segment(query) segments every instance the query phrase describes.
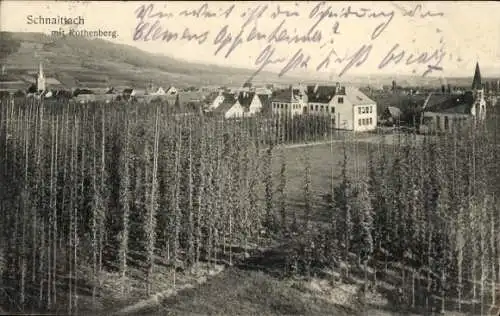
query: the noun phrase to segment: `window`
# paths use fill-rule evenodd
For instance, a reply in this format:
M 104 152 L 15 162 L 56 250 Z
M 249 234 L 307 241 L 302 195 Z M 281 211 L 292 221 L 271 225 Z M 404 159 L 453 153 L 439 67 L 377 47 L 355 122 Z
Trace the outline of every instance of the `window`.
M 361 126 L 362 125 L 362 121 L 360 118 L 358 121 L 358 125 Z
M 320 111 L 323 112 L 324 108 L 323 104 L 320 108 Z
M 362 109 L 360 106 L 358 109 L 358 113 L 361 114 L 362 114 Z
M 331 109 L 331 113 L 335 113 L 335 109 L 333 106 Z
M 441 127 L 441 118 L 440 116 L 436 116 L 436 121 L 437 129 L 440 129 Z
M 444 129 L 447 130 L 449 129 L 449 121 L 448 116 L 445 116 L 444 119 Z
M 371 105 L 369 108 L 369 113 L 372 113 L 373 108 Z
M 423 124 L 426 125 L 427 125 L 433 121 L 433 118 L 431 117 L 427 117 L 429 116 L 423 118 Z
M 373 123 L 373 121 L 371 117 L 369 119 L 369 124 L 372 125 Z
M 285 104 L 285 109 L 288 109 L 288 104 Z
M 343 97 L 339 97 L 338 99 L 338 103 L 341 104 L 343 104 Z
M 282 105 L 284 104 L 281 104 L 281 108 L 282 110 L 284 106 Z
M 311 106 L 311 111 L 315 110 L 314 109 L 314 106 L 312 104 Z
M 316 105 L 315 108 L 316 111 L 318 111 L 318 105 Z

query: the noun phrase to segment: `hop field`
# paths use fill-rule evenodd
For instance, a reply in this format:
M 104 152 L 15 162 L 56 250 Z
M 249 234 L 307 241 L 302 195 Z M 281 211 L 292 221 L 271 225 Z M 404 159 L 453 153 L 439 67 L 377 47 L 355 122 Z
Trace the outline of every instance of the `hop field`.
M 499 185 L 496 114 L 486 123 L 464 128 L 448 135 L 356 135 L 332 130 L 327 119 L 315 116 L 295 118 L 258 117 L 230 120 L 200 115 L 174 115 L 161 104 L 49 104 L 34 101 L 23 104 L 0 103 L 0 213 L 2 217 L 0 243 L 1 309 L 11 312 L 51 312 L 65 314 L 111 312 L 159 292 L 191 287 L 201 279 L 215 278 L 209 289 L 218 283 L 213 271 L 223 274 L 220 279 L 247 277 L 241 270 L 256 269 L 280 280 L 300 277 L 319 285 L 318 277 L 340 284 L 358 284 L 361 300 L 356 301 L 357 309 L 371 310 L 370 293 L 376 291 L 398 303 L 398 309 L 426 314 L 432 311 L 450 311 L 486 315 L 498 302 L 498 285 L 500 281 L 500 218 L 497 198 Z M 323 311 L 304 301 L 298 310 L 286 295 L 299 295 L 295 290 L 272 291 L 292 313 L 322 313 L 332 307 L 326 303 Z M 181 294 L 180 299 L 164 298 L 172 311 L 186 310 L 187 296 Z M 275 302 L 268 300 L 261 313 L 278 313 L 279 308 L 269 308 Z M 255 286 L 270 286 L 282 281 L 264 281 L 260 273 Z M 256 304 L 258 300 L 240 299 L 240 304 Z M 233 266 L 226 276 L 219 266 Z M 209 295 L 210 290 L 199 289 L 201 295 Z M 238 297 L 229 302 L 238 308 Z M 196 309 L 203 308 L 197 300 Z

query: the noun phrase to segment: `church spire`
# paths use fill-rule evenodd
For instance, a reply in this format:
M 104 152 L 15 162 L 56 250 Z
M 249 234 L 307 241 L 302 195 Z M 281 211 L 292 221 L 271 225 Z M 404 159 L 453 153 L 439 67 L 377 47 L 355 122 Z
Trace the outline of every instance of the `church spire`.
M 37 80 L 37 90 L 40 91 L 44 91 L 46 90 L 46 86 L 45 79 L 43 72 L 43 67 L 41 62 L 40 61 L 39 67 L 39 71 L 38 76 L 36 82 Z
M 478 90 L 482 89 L 481 78 L 479 64 L 477 61 L 473 79 L 472 88 L 474 90 Z
M 42 78 L 44 77 L 43 70 L 43 66 L 41 62 L 40 61 L 39 68 L 39 77 L 43 77 Z

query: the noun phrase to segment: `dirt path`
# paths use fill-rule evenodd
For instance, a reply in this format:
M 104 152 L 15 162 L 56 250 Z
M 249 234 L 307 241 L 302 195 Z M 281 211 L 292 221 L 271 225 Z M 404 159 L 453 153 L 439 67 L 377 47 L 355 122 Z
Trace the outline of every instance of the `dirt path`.
M 299 148 L 330 144 L 341 143 L 344 141 L 341 139 L 336 139 L 332 140 L 307 143 L 294 144 L 290 144 L 278 146 L 280 148 L 291 149 L 295 148 Z M 368 136 L 355 137 L 349 138 L 349 141 L 353 141 L 361 143 L 367 143 L 378 144 L 382 143 L 383 139 L 383 135 L 372 135 Z M 385 144 L 390 145 L 397 143 L 398 139 L 398 134 L 386 134 L 385 137 Z M 424 136 L 422 135 L 415 135 L 417 141 L 421 141 Z M 401 135 L 402 140 L 406 135 Z

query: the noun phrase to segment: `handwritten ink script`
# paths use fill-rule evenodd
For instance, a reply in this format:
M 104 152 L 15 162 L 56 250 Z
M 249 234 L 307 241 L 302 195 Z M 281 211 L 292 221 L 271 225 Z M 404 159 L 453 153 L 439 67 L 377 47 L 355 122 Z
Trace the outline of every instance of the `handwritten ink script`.
M 425 9 L 423 5 L 411 6 L 393 5 L 388 9 L 383 10 L 363 4 L 353 5 L 338 3 L 331 4 L 324 2 L 302 4 L 286 2 L 281 4 L 263 3 L 249 7 L 238 4 L 204 3 L 193 9 L 176 10 L 169 6 L 156 3 L 138 5 L 134 12 L 136 24 L 133 33 L 133 40 L 139 42 L 162 42 L 166 43 L 185 42 L 193 43 L 211 51 L 216 56 L 221 56 L 230 62 L 233 57 L 239 50 L 246 53 L 254 59 L 255 72 L 249 80 L 267 68 L 278 68 L 280 77 L 296 69 L 334 72 L 340 77 L 346 74 L 352 69 L 363 66 L 369 61 L 380 70 L 392 67 L 405 67 L 424 76 L 434 72 L 443 71 L 443 60 L 447 57 L 451 58 L 452 54 L 447 52 L 446 44 L 439 28 L 434 31 L 441 37 L 433 42 L 424 36 L 420 43 L 413 42 L 419 49 L 411 48 L 388 35 L 396 19 L 408 23 L 420 20 L 430 23 L 434 20 L 443 18 L 446 14 Z M 368 27 L 368 32 L 356 40 L 349 40 L 357 25 Z M 204 29 L 177 25 L 178 19 L 190 19 L 189 25 L 210 25 Z M 250 46 L 258 46 L 258 50 L 250 50 Z

